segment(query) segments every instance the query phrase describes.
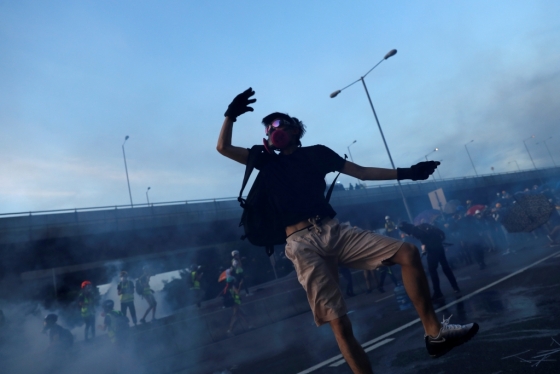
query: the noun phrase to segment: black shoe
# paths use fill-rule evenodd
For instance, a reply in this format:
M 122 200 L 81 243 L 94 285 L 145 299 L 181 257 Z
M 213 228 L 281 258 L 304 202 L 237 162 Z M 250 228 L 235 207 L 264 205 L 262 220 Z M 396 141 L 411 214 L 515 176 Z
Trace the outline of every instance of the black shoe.
M 476 323 L 472 323 L 464 325 L 456 325 L 448 324 L 451 316 L 447 319 L 443 318 L 442 326 L 437 337 L 432 337 L 428 335 L 425 335 L 425 341 L 428 352 L 432 358 L 437 358 L 445 354 L 455 347 L 460 345 L 466 342 L 476 335 L 479 329 L 479 325 Z
M 385 291 L 383 287 L 378 287 L 378 291 L 381 293 L 385 293 Z
M 461 293 L 461 290 L 459 288 L 455 288 L 457 289 L 454 289 L 454 292 L 457 294 Z

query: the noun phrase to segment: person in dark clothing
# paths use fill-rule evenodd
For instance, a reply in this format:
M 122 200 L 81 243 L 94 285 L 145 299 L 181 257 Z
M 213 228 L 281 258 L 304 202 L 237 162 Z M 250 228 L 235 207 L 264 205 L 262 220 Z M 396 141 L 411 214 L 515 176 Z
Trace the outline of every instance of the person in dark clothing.
M 119 296 L 121 305 L 121 312 L 126 316 L 128 308 L 134 325 L 137 325 L 137 319 L 135 307 L 134 302 L 134 295 L 135 287 L 133 281 L 129 280 L 127 271 L 121 271 L 120 276 L 120 281 L 117 287 L 117 292 Z
M 403 231 L 415 237 L 421 241 L 427 256 L 428 266 L 434 292 L 432 298 L 434 300 L 441 298 L 443 294 L 440 287 L 439 277 L 437 271 L 438 265 L 441 264 L 442 270 L 456 293 L 460 292 L 456 279 L 447 261 L 445 254 L 445 249 L 443 245 L 445 238 L 445 234 L 439 229 L 429 224 L 425 223 L 417 226 L 404 222 L 398 227 Z
M 85 336 L 85 341 L 89 341 L 95 338 L 95 304 L 96 302 L 92 284 L 91 282 L 86 280 L 82 282 L 81 287 L 82 291 L 80 293 L 78 297 L 78 303 L 85 326 L 84 334 Z M 87 334 L 90 333 L 91 335 Z
M 255 167 L 259 171 L 260 185 L 265 187 L 268 200 L 278 220 L 285 229 L 286 241 L 286 255 L 294 264 L 299 281 L 304 288 L 317 325 L 330 324 L 343 357 L 355 373 L 372 373 L 368 356 L 355 338 L 342 293 L 339 287 L 337 270 L 339 265 L 365 270 L 393 264 L 401 265 L 405 288 L 413 303 L 424 326 L 426 347 L 431 357 L 438 357 L 473 337 L 478 330 L 478 324 L 450 325 L 448 320 L 439 323 L 430 299 L 430 290 L 417 249 L 412 245 L 340 222 L 335 218 L 336 213 L 324 196 L 326 174 L 337 171 L 361 180 L 425 180 L 434 172 L 439 162 L 432 161 L 422 162 L 407 168 L 387 169 L 361 166 L 345 160 L 329 148 L 322 145 L 303 147 L 300 140 L 305 132 L 305 127 L 301 121 L 284 113 L 274 112 L 262 119 L 267 139 L 263 139 L 263 150 L 256 148 L 250 153 L 249 149 L 232 145 L 233 124 L 239 116 L 254 109 L 248 106 L 255 102 L 253 89 L 250 88 L 235 97 L 227 109 L 216 147 L 219 153 L 246 166 L 250 155 L 256 154 Z
M 351 297 L 355 296 L 353 288 L 353 280 L 352 275 L 350 269 L 347 268 L 339 265 L 339 272 L 345 279 L 347 283 L 346 292 L 347 297 Z
M 467 225 L 468 231 L 468 236 L 465 237 L 466 244 L 474 260 L 479 266 L 481 270 L 486 268 L 484 257 L 484 253 L 486 249 L 486 244 L 485 235 L 487 227 L 480 214 L 476 214 L 473 216 L 468 216 L 464 219 Z
M 57 324 L 58 316 L 55 314 L 48 314 L 44 320 L 44 324 L 43 333 L 47 333 L 48 331 L 50 344 L 49 347 L 49 352 L 57 354 L 67 353 L 73 345 L 74 339 L 72 333 L 68 330 Z
M 387 266 L 382 266 L 375 270 L 379 272 L 379 277 L 378 290 L 380 293 L 384 293 L 385 291 L 383 286 L 387 275 L 389 276 L 396 287 L 400 285 L 400 284 L 395 276 L 391 270 L 391 268 Z

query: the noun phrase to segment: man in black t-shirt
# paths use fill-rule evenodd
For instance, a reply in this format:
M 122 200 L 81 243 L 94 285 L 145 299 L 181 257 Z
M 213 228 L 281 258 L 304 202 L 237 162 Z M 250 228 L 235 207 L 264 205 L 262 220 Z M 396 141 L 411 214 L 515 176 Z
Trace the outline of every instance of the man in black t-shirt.
M 367 355 L 354 336 L 342 293 L 338 285 L 338 265 L 365 270 L 371 270 L 383 265 L 401 264 L 404 286 L 417 311 L 424 326 L 426 347 L 431 356 L 438 357 L 473 337 L 478 330 L 478 324 L 450 325 L 448 319 L 439 323 L 430 299 L 430 291 L 417 248 L 413 245 L 339 222 L 334 218 L 336 213 L 326 200 L 324 193 L 326 187 L 324 178 L 327 173 L 338 171 L 361 180 L 427 179 L 435 170 L 439 162 L 422 162 L 409 168 L 388 169 L 365 167 L 346 161 L 330 149 L 321 145 L 302 147 L 300 140 L 305 132 L 305 126 L 296 118 L 283 113 L 272 113 L 262 120 L 268 139 L 262 139 L 267 152 L 260 154 L 254 167 L 259 170 L 277 214 L 284 225 L 287 241 L 285 254 L 293 262 L 299 281 L 304 288 L 317 325 L 329 323 L 333 331 L 342 354 L 353 371 L 361 373 L 371 373 L 371 365 Z M 231 145 L 233 125 L 237 117 L 253 109 L 248 105 L 255 102 L 253 89 L 250 88 L 237 96 L 228 107 L 216 147 L 219 153 L 242 164 L 247 164 L 249 149 Z

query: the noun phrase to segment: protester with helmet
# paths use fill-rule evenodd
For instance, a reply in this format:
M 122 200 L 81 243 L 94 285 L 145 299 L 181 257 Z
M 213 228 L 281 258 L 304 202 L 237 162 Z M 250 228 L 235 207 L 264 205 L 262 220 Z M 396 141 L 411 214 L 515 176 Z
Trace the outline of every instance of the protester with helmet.
M 151 269 L 147 266 L 143 266 L 143 274 L 138 280 L 138 284 L 140 287 L 137 291 L 147 302 L 149 306 L 140 322 L 142 323 L 146 323 L 146 318 L 150 311 L 152 311 L 152 321 L 156 320 L 155 316 L 157 305 L 154 295 L 154 291 L 150 288 L 149 281 L 152 274 Z
M 55 314 L 48 314 L 44 319 L 43 334 L 48 332 L 50 341 L 49 352 L 59 353 L 66 352 L 71 348 L 73 344 L 74 338 L 70 331 L 57 324 L 58 316 Z
M 78 304 L 80 308 L 82 317 L 85 324 L 85 328 L 84 332 L 85 336 L 85 341 L 89 341 L 95 337 L 95 296 L 93 292 L 93 287 L 91 282 L 86 280 L 82 282 L 81 287 L 81 291 L 78 297 Z M 91 332 L 91 336 L 90 338 L 88 332 Z
M 245 279 L 245 275 L 242 263 L 242 259 L 238 250 L 231 251 L 232 259 L 232 267 L 234 271 L 235 276 L 238 282 L 238 290 L 244 289 L 247 297 L 252 295 L 249 291 L 247 286 L 247 282 Z
M 391 219 L 389 215 L 385 216 L 385 235 L 392 238 L 401 240 L 400 239 L 397 226 Z
M 129 337 L 130 328 L 129 327 L 129 320 L 122 312 L 114 310 L 114 302 L 111 300 L 106 300 L 102 303 L 104 319 L 104 324 L 99 327 L 104 331 L 107 331 L 111 342 L 119 348 L 125 348 Z
M 199 309 L 201 307 L 202 293 L 201 285 L 201 281 L 203 274 L 201 265 L 192 264 L 190 271 L 190 290 L 193 296 L 193 300 Z
M 125 271 L 121 271 L 120 276 L 120 281 L 117 287 L 117 292 L 119 296 L 121 305 L 121 311 L 125 317 L 127 313 L 127 309 L 130 310 L 130 315 L 135 326 L 137 324 L 137 320 L 135 307 L 134 302 L 134 282 L 128 279 L 128 273 Z

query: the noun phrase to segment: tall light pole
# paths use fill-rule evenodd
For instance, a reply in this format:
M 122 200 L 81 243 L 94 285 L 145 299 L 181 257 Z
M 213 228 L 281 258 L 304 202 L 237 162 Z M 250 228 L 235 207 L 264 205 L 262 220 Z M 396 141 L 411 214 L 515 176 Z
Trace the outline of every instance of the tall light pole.
M 471 140 L 471 141 L 467 143 L 464 145 L 466 150 L 471 163 L 475 172 L 475 174 L 478 178 L 478 174 L 477 172 L 474 164 L 470 154 L 468 150 L 467 145 L 475 141 L 473 140 Z
M 148 192 L 151 188 L 152 187 L 148 187 L 146 191 L 146 195 L 147 201 L 148 207 L 150 203 L 149 201 Z
M 547 145 L 546 141 L 552 139 L 552 136 L 551 136 L 545 140 L 541 141 L 543 142 L 548 152 L 550 157 L 551 157 L 553 164 L 555 167 L 557 166 L 553 157 Z M 542 142 L 538 142 L 535 144 L 539 144 Z
M 125 152 L 124 145 L 129 138 L 129 136 L 127 135 L 122 145 L 122 149 L 125 167 L 126 174 L 128 186 L 129 193 L 130 199 L 131 207 L 133 207 L 133 203 L 131 194 L 131 190 L 130 185 L 128 172 L 127 167 L 126 157 Z
M 435 149 L 426 155 L 425 156 L 426 161 L 429 161 L 427 157 L 429 155 L 433 153 L 438 151 L 440 149 L 436 148 Z M 437 172 L 438 170 L 438 174 L 440 177 L 440 179 L 442 179 L 440 174 L 439 173 L 439 169 L 436 168 Z M 434 179 L 435 182 L 435 177 L 432 173 L 432 175 Z
M 537 169 L 533 159 L 531 155 L 527 146 L 526 141 L 535 137 L 535 135 L 532 135 L 532 136 L 528 138 L 523 141 L 526 149 L 528 153 L 532 163 L 533 163 L 534 168 Z
M 440 207 L 440 212 L 443 212 L 443 208 L 441 202 L 437 193 L 437 189 L 439 188 L 434 174 L 432 174 L 432 178 L 434 179 L 434 184 L 436 188 L 436 191 L 435 196 L 438 203 L 439 209 Z M 436 148 L 427 154 L 425 156 L 426 161 L 428 161 L 428 157 L 427 156 L 433 153 L 438 151 L 438 148 Z
M 352 163 L 354 163 L 352 155 L 350 149 L 351 146 L 357 142 L 355 139 L 348 147 L 347 145 L 348 152 Z
M 374 116 L 387 152 L 389 158 L 393 169 L 396 169 L 386 141 L 381 127 L 373 105 L 366 85 L 364 79 L 370 72 L 382 62 L 387 59 L 393 56 L 397 53 L 397 49 L 392 49 L 382 59 L 365 74 L 357 80 L 346 86 L 345 87 L 330 94 L 330 97 L 333 98 L 337 96 L 342 91 L 360 81 L 362 82 L 364 88 L 371 108 Z M 413 220 L 412 215 L 409 208 L 403 191 L 402 186 L 399 180 L 397 180 L 398 185 L 401 196 L 410 221 L 411 223 Z
M 514 160 L 509 162 L 508 161 L 508 165 L 513 162 L 517 165 L 518 171 L 521 171 L 519 166 L 516 160 Z

